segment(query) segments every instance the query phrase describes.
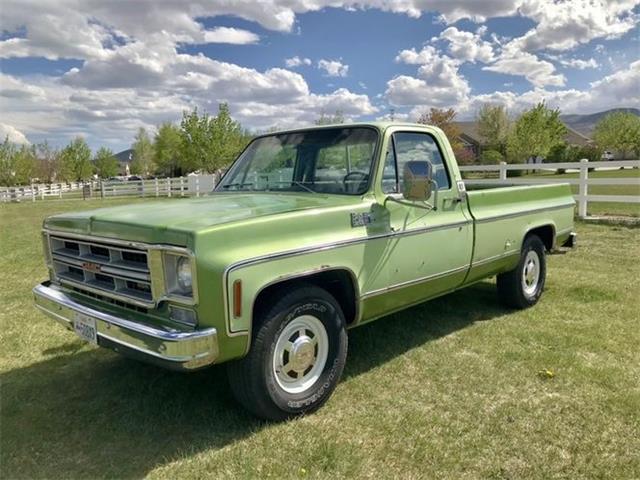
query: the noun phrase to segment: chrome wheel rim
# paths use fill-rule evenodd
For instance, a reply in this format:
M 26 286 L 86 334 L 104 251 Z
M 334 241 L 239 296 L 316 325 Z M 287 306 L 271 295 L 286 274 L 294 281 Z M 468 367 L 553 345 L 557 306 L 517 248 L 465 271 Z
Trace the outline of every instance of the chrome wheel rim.
M 322 322 L 313 315 L 303 315 L 293 319 L 282 331 L 278 337 L 274 350 L 272 366 L 275 379 L 280 387 L 285 391 L 293 394 L 305 391 L 317 382 L 326 364 L 328 353 L 328 335 Z
M 532 250 L 527 253 L 525 259 L 522 274 L 522 284 L 523 290 L 527 296 L 533 296 L 536 292 L 540 278 L 540 259 L 536 251 Z

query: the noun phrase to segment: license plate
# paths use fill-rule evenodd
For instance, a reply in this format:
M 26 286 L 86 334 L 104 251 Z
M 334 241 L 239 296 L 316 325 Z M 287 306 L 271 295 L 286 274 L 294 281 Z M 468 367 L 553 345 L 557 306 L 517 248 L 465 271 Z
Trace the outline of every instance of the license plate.
M 73 322 L 74 330 L 79 337 L 84 340 L 93 344 L 97 344 L 97 333 L 96 320 L 88 316 L 78 313 L 76 313 L 75 317 Z

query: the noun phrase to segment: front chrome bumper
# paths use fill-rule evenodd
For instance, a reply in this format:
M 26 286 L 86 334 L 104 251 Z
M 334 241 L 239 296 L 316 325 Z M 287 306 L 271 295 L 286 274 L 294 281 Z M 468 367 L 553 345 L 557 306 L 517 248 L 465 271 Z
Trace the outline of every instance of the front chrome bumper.
M 80 303 L 49 282 L 44 282 L 33 289 L 36 307 L 69 329 L 73 330 L 73 320 L 76 314 L 81 314 L 95 319 L 97 332 L 98 345 L 152 363 L 176 370 L 194 370 L 212 364 L 218 356 L 218 345 L 217 332 L 215 328 L 191 331 L 183 331 L 155 326 L 146 325 L 100 311 Z

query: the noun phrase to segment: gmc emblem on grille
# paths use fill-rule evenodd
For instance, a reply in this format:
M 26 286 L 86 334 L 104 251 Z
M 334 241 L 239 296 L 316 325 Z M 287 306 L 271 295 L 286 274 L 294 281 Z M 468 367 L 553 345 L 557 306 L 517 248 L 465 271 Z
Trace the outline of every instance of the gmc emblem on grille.
M 101 267 L 99 264 L 87 262 L 83 262 L 82 266 L 84 270 L 86 270 L 92 272 L 99 272 L 101 271 Z

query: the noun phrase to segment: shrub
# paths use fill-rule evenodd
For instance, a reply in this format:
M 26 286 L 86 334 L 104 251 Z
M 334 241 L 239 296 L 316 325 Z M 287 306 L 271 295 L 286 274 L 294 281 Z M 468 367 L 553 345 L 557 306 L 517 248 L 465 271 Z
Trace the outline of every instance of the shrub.
M 473 152 L 465 148 L 454 148 L 454 152 L 458 165 L 470 165 L 474 163 L 475 158 Z
M 494 164 L 498 164 L 504 160 L 504 156 L 498 151 L 494 150 L 487 150 L 483 151 L 480 157 L 480 163 L 486 165 Z

